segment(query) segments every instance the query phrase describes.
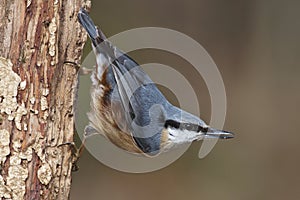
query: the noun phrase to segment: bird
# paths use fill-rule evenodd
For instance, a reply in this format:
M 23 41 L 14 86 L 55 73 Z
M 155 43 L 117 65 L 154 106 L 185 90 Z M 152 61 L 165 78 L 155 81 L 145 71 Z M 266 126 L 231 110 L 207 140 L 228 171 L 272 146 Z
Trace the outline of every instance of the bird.
M 104 136 L 119 148 L 134 154 L 141 154 L 147 156 L 155 156 L 161 153 L 169 151 L 181 145 L 208 138 L 212 138 L 229 139 L 235 137 L 232 132 L 216 129 L 211 127 L 198 117 L 179 108 L 171 104 L 161 92 L 156 85 L 135 60 L 112 44 L 106 37 L 102 31 L 96 26 L 85 9 L 81 8 L 78 13 L 78 20 L 89 36 L 96 59 L 96 65 L 91 75 L 92 86 L 90 91 L 91 95 L 90 110 L 87 114 L 90 123 L 85 128 L 85 138 L 94 134 L 100 134 Z

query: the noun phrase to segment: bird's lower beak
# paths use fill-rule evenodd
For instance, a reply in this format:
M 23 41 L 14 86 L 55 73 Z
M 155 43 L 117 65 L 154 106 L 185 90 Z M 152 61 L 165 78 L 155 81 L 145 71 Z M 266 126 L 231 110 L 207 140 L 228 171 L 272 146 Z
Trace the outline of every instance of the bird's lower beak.
M 226 131 L 210 128 L 209 128 L 205 136 L 205 138 L 213 138 L 228 139 L 234 138 L 234 133 L 233 133 Z

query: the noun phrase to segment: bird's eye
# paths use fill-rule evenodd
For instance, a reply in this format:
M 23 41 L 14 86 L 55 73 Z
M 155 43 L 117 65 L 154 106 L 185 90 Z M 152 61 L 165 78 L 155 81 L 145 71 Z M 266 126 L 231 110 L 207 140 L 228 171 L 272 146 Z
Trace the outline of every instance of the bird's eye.
M 188 124 L 187 127 L 187 129 L 191 131 L 195 130 L 195 125 L 193 124 Z
M 187 130 L 191 129 L 192 127 L 192 125 L 190 124 L 186 124 L 185 127 Z
M 192 124 L 183 124 L 183 128 L 186 130 L 191 131 L 197 131 L 198 127 L 198 125 Z

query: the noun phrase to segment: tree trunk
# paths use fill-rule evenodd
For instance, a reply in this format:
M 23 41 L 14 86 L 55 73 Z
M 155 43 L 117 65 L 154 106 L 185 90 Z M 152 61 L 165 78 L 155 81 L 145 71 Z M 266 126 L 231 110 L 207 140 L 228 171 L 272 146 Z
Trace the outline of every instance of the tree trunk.
M 82 49 L 86 39 L 86 35 L 77 21 L 77 13 L 80 7 L 90 7 L 90 2 L 81 0 L 0 0 L 0 7 L 0 166 L 0 199 L 68 199 L 70 190 L 71 180 L 72 155 L 70 146 L 63 144 L 73 141 L 75 108 L 74 103 L 78 81 L 78 74 L 75 66 L 64 61 L 77 63 L 81 60 Z

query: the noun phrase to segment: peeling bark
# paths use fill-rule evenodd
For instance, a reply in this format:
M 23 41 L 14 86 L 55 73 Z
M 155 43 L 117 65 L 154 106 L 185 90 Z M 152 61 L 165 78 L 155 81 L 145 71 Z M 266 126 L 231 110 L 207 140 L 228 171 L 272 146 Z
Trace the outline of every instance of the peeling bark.
M 1 0 L 0 5 L 0 166 L 0 199 L 68 199 L 70 190 L 71 180 L 72 156 L 71 147 L 62 144 L 73 141 L 74 125 L 74 103 L 78 81 L 78 74 L 75 67 L 63 62 L 68 61 L 79 63 L 82 53 L 82 49 L 86 39 L 86 35 L 77 21 L 77 13 L 80 7 L 90 7 L 90 1 L 78 0 L 34 0 Z

